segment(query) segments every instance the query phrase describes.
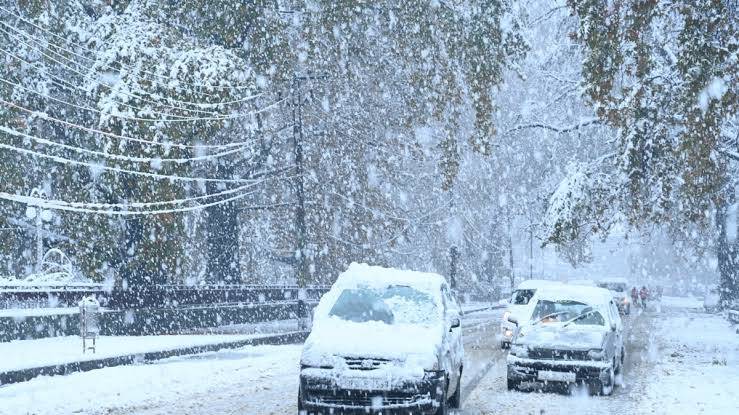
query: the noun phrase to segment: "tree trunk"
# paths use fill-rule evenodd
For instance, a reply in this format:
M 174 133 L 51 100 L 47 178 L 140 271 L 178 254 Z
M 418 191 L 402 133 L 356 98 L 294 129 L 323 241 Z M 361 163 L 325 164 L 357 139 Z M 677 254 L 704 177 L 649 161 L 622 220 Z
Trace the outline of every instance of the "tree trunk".
M 734 201 L 733 188 L 717 207 L 716 212 L 717 239 L 717 257 L 719 277 L 720 304 L 722 308 L 728 307 L 731 302 L 739 297 L 737 291 L 739 285 L 737 282 L 736 257 L 736 251 L 735 244 L 728 240 L 727 230 L 728 208 L 730 203 Z
M 207 270 L 206 274 L 208 282 L 218 284 L 237 284 L 241 282 L 239 251 L 239 233 L 238 212 L 235 201 L 231 201 L 206 208 L 207 258 Z M 217 183 L 209 182 L 206 187 L 208 194 L 221 192 L 225 189 L 219 189 Z M 219 168 L 219 177 L 231 177 L 231 168 Z

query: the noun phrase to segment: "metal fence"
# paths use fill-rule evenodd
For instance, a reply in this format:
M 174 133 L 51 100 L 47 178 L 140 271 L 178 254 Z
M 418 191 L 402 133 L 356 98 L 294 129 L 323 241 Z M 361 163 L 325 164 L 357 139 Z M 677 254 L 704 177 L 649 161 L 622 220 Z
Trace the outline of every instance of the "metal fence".
M 130 309 L 147 309 L 170 308 L 225 304 L 257 304 L 286 301 L 298 300 L 300 288 L 296 286 L 218 285 L 191 286 L 177 285 L 156 285 L 108 291 L 101 286 L 76 286 L 0 286 L 0 308 L 37 308 L 60 307 L 76 307 L 80 300 L 87 296 L 95 296 L 104 308 L 121 310 Z M 304 301 L 316 301 L 328 290 L 329 286 L 312 286 L 304 288 Z

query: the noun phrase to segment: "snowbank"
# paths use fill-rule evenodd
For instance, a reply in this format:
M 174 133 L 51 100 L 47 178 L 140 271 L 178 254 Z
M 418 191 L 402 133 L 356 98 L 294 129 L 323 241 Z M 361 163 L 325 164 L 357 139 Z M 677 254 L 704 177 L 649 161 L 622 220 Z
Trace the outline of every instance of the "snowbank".
M 97 349 L 95 354 L 89 353 L 83 354 L 81 338 L 77 336 L 58 337 L 32 340 L 19 340 L 0 343 L 0 371 L 6 371 L 83 361 L 132 354 L 160 351 L 182 347 L 197 346 L 248 339 L 263 336 L 259 334 L 250 335 L 177 335 L 155 336 L 100 336 L 97 340 Z
M 658 349 L 653 355 L 659 362 L 653 381 L 649 382 L 645 391 L 649 401 L 654 402 L 654 413 L 667 414 L 685 413 L 722 414 L 738 413 L 739 407 L 739 336 L 728 322 L 720 316 L 711 314 L 686 312 L 681 315 L 670 315 L 658 320 L 657 329 L 651 340 L 657 344 Z
M 295 413 L 295 399 L 297 391 L 299 345 L 283 346 L 253 346 L 201 355 L 169 359 L 152 364 L 115 367 L 64 376 L 40 377 L 27 382 L 3 386 L 0 390 L 0 415 L 35 414 L 42 415 L 65 414 L 186 414 L 219 413 L 266 414 L 265 405 L 273 409 L 268 412 L 278 414 Z

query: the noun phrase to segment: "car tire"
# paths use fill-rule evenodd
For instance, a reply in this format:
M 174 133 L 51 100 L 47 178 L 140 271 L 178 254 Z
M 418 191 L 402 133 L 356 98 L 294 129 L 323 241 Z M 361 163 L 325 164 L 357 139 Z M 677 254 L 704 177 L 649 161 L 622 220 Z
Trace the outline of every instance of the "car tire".
M 462 377 L 463 369 L 464 368 L 460 367 L 458 380 L 454 394 L 450 398 L 448 403 L 450 408 L 455 409 L 459 409 L 461 406 L 461 381 Z
M 448 408 L 446 396 L 446 392 L 448 385 L 448 379 L 449 378 L 445 377 L 444 382 L 444 384 L 442 388 L 442 395 L 440 401 L 439 399 L 439 404 L 436 410 L 435 415 L 447 415 L 448 413 Z
M 516 380 L 513 380 L 509 378 L 507 380 L 507 388 L 509 391 L 512 390 L 518 390 L 520 385 L 520 381 Z
M 302 394 L 299 390 L 298 397 L 298 415 L 306 415 L 307 413 L 304 408 L 302 396 Z
M 609 370 L 609 379 L 606 383 L 599 381 L 594 381 L 593 388 L 594 394 L 599 395 L 605 396 L 609 396 L 612 394 L 615 387 L 615 372 L 613 364 Z

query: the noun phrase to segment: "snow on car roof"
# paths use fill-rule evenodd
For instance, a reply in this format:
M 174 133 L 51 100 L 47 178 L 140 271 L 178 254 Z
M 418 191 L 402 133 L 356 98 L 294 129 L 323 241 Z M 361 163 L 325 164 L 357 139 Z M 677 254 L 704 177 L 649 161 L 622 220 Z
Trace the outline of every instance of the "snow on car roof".
M 559 285 L 551 285 L 541 288 L 537 293 L 538 299 L 553 300 L 567 300 L 578 301 L 589 305 L 606 304 L 612 300 L 612 296 L 610 291 L 603 288 L 578 285 L 570 285 L 563 284 Z
M 544 286 L 555 285 L 561 285 L 561 282 L 557 281 L 531 279 L 529 280 L 524 280 L 517 286 L 517 290 L 526 289 L 537 289 Z
M 363 263 L 352 263 L 345 272 L 341 273 L 334 284 L 332 288 L 353 288 L 359 286 L 367 286 L 373 288 L 383 288 L 393 285 L 406 285 L 411 286 L 421 291 L 432 293 L 438 292 L 443 284 L 447 284 L 445 278 L 439 274 L 374 266 Z

